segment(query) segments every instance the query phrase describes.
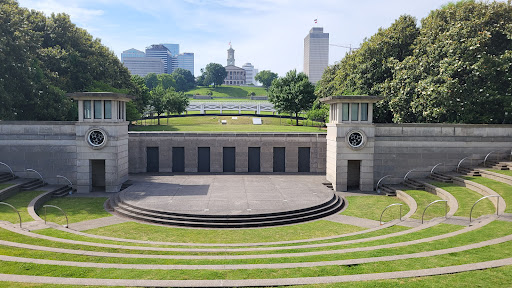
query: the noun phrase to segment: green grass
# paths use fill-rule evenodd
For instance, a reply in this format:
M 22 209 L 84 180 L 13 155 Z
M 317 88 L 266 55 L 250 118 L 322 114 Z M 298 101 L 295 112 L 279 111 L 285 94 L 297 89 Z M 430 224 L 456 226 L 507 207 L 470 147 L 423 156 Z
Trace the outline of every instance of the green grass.
M 469 217 L 470 212 L 471 208 L 477 200 L 483 197 L 482 195 L 468 188 L 459 186 L 455 184 L 449 183 L 437 182 L 433 182 L 432 185 L 442 188 L 456 198 L 459 207 L 454 216 L 458 216 Z M 490 200 L 482 200 L 473 210 L 472 217 L 477 218 L 481 216 L 495 213 L 495 208 Z
M 249 93 L 254 92 L 258 96 L 266 96 L 267 92 L 264 88 L 260 87 L 248 86 L 229 86 L 221 85 L 223 86 L 212 88 L 214 87 L 199 87 L 195 89 L 185 92 L 186 95 L 197 95 L 195 94 L 203 95 L 207 95 L 207 92 L 210 91 L 213 93 L 212 97 L 222 97 L 245 98 L 250 98 Z
M 160 125 L 156 125 L 156 119 L 144 120 L 145 126 L 141 125 L 131 126 L 129 131 L 180 131 L 199 132 L 203 131 L 214 132 L 297 132 L 324 133 L 326 131 L 317 127 L 305 126 L 293 126 L 290 119 L 282 119 L 271 117 L 266 117 L 262 118 L 262 125 L 253 125 L 251 119 L 255 117 L 241 116 L 237 116 L 238 119 L 232 119 L 232 116 L 208 116 L 179 117 L 166 119 L 160 119 Z M 221 120 L 226 120 L 228 124 L 221 124 Z M 303 122 L 299 121 L 299 125 Z M 295 119 L 292 123 L 295 124 Z
M 497 170 L 491 169 L 493 170 L 487 170 L 489 171 L 505 175 L 510 176 L 512 176 L 512 170 Z
M 508 287 L 512 286 L 512 266 L 503 266 L 503 267 L 480 270 L 435 276 L 418 277 L 398 279 L 382 280 L 366 281 L 339 283 L 324 284 L 297 286 L 289 286 L 289 287 L 312 288 L 344 288 L 348 287 L 353 288 L 375 288 L 402 287 L 407 288 L 411 287 L 418 288 L 444 287 L 459 288 L 467 288 L 470 282 L 472 287 Z M 42 284 L 18 283 L 10 282 L 0 282 L 0 287 L 11 288 L 106 288 L 106 286 L 90 286 Z
M 363 230 L 363 228 L 324 220 L 293 225 L 255 229 L 192 229 L 158 226 L 133 222 L 129 222 L 88 230 L 83 232 L 99 235 L 122 238 L 152 241 L 178 242 L 187 243 L 242 243 L 271 242 L 293 240 L 306 239 L 344 234 Z
M 58 198 L 52 199 L 44 204 L 56 206 L 64 210 L 68 217 L 69 223 L 74 223 L 89 220 L 112 216 L 112 215 L 105 211 L 103 207 L 104 202 L 109 198 L 105 197 L 64 197 L 62 198 Z M 66 223 L 65 217 L 63 216 L 62 212 L 55 208 L 47 208 L 47 221 L 62 224 Z M 44 218 L 44 208 L 40 208 L 37 212 L 40 217 Z
M 512 186 L 498 181 L 487 178 L 481 177 L 463 177 L 463 178 L 485 186 L 493 190 L 503 197 L 503 199 L 507 204 L 505 211 L 507 213 L 512 213 Z M 501 198 L 499 202 L 502 202 Z
M 14 184 L 0 184 L 0 190 L 2 190 L 9 187 L 13 185 Z
M 412 270 L 465 264 L 507 258 L 512 256 L 512 240 L 504 243 L 463 251 L 429 257 L 377 262 L 355 265 L 331 265 L 315 267 L 280 269 L 267 269 L 207 270 L 203 269 L 195 270 L 159 270 L 100 268 L 71 267 L 25 263 L 6 262 L 0 261 L 0 272 L 8 274 L 33 275 L 63 277 L 125 279 L 205 279 L 263 279 L 324 276 L 343 275 L 353 275 L 357 274 Z M 479 231 L 475 231 L 447 239 L 397 248 L 385 249 L 380 250 L 389 250 L 382 253 L 375 252 L 371 253 L 370 257 L 386 255 L 393 255 L 406 253 L 432 250 L 478 242 L 507 233 L 495 228 L 489 234 L 485 227 Z M 335 254 L 333 255 L 322 255 L 321 258 L 330 259 L 343 254 Z M 361 257 L 363 252 L 350 254 L 350 256 Z M 288 262 L 287 258 L 278 258 Z M 75 256 L 79 259 L 84 256 Z
M 407 204 L 395 197 L 379 196 L 374 195 L 370 196 L 350 196 L 346 197 L 349 206 L 340 214 L 379 221 L 382 211 L 389 205 L 396 203 L 403 204 L 402 209 L 402 217 L 408 213 L 409 209 Z M 382 219 L 384 222 L 396 219 L 398 220 L 400 208 L 399 206 L 389 207 L 384 214 Z
M 438 200 L 443 200 L 436 195 L 430 193 L 422 190 L 405 190 L 404 192 L 411 196 L 416 202 L 418 207 L 415 213 L 410 217 L 416 219 L 421 219 L 425 208 L 432 202 Z M 437 217 L 444 217 L 445 213 L 445 203 L 435 203 L 428 208 L 425 214 L 424 220 L 428 220 Z
M 19 212 L 22 220 L 22 222 L 29 222 L 35 220 L 27 213 L 27 207 L 31 200 L 45 192 L 41 191 L 22 191 L 4 200 L 3 202 L 13 205 Z M 19 219 L 17 213 L 9 207 L 4 205 L 0 205 L 0 220 L 7 221 L 14 223 L 19 223 Z

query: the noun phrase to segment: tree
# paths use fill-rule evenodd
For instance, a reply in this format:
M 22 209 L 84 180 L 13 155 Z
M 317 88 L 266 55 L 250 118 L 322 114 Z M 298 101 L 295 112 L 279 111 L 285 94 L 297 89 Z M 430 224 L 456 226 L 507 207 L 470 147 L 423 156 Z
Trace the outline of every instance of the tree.
M 272 84 L 272 82 L 273 80 L 278 78 L 278 74 L 276 73 L 274 73 L 269 70 L 262 70 L 264 71 L 260 71 L 255 77 L 255 80 L 262 83 L 264 87 L 268 90 L 268 89 Z
M 166 103 L 169 96 L 168 90 L 164 90 L 162 86 L 157 86 L 157 87 L 153 89 L 150 93 L 150 100 L 149 102 L 153 109 L 151 110 L 157 114 L 158 124 L 159 126 L 160 124 L 160 115 L 166 112 Z
M 132 75 L 131 80 L 132 84 L 133 84 L 131 89 L 130 89 L 128 93 L 136 98 L 132 101 L 135 105 L 136 109 L 140 114 L 144 113 L 144 109 L 149 103 L 150 94 L 149 90 L 145 84 L 145 79 L 138 75 Z
M 329 113 L 329 106 L 325 104 L 322 104 L 319 100 L 315 101 L 312 108 L 307 113 L 307 118 L 312 121 L 316 121 L 318 122 L 325 123 L 328 117 Z
M 222 85 L 223 82 L 227 75 L 227 71 L 225 69 L 221 64 L 215 63 L 211 63 L 207 64 L 204 71 L 205 73 L 205 78 L 204 82 L 205 86 L 210 86 L 208 85 L 213 84 L 214 87 Z
M 156 73 L 150 73 L 145 76 L 144 77 L 146 87 L 151 91 L 152 90 L 157 87 L 160 82 L 158 78 Z
M 171 89 L 167 92 L 169 96 L 166 99 L 165 107 L 166 105 L 166 111 L 169 113 L 181 114 L 181 113 L 185 112 L 189 104 L 189 99 L 185 96 L 183 92 L 178 92 Z
M 161 85 L 164 90 L 166 90 L 170 88 L 174 88 L 176 84 L 175 80 L 173 78 L 170 74 L 158 74 L 157 77 L 158 81 L 158 85 Z
M 285 77 L 281 77 L 274 80 L 269 90 L 269 101 L 273 103 L 275 108 L 280 112 L 286 112 L 295 114 L 296 120 L 296 125 L 298 125 L 298 114 L 302 111 L 308 110 L 312 107 L 313 103 L 316 99 L 314 92 L 315 88 L 304 73 L 297 73 L 296 70 L 292 70 L 287 73 Z
M 135 103 L 133 102 L 127 102 L 126 105 L 126 120 L 130 122 L 130 125 L 132 121 L 133 121 L 141 119 L 141 115 L 142 115 L 138 110 Z
M 175 87 L 176 91 L 180 92 L 184 92 L 193 89 L 195 86 L 195 81 L 194 77 L 190 71 L 182 68 L 177 68 L 171 74 L 175 81 Z

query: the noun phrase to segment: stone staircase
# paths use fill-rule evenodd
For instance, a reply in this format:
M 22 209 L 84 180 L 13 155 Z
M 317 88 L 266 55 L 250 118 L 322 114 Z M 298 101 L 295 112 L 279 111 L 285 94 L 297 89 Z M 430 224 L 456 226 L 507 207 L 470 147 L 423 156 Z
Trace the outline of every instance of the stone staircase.
M 403 184 L 408 187 L 417 190 L 425 190 L 425 188 L 424 184 L 420 182 L 410 178 L 408 178 L 401 184 Z
M 440 182 L 449 183 L 453 183 L 453 180 L 451 179 L 452 178 L 441 173 L 435 172 L 434 172 L 427 176 L 427 178 Z
M 458 171 L 455 171 L 466 176 L 480 177 L 481 176 L 480 172 L 471 168 L 465 167 L 459 167 Z
M 77 189 L 73 189 L 70 185 L 65 185 L 61 187 L 56 189 L 57 190 L 52 191 L 52 198 L 63 197 L 73 193 Z
M 398 190 L 388 185 L 384 184 L 383 184 L 381 185 L 380 186 L 380 190 L 385 193 L 386 196 L 396 196 L 397 193 L 395 192 Z
M 487 160 L 485 164 L 487 165 L 485 165 L 487 168 L 491 168 L 497 170 L 510 170 L 510 169 L 512 166 L 512 162 L 504 161 Z
M 339 212 L 344 206 L 344 200 L 335 194 L 328 201 L 318 205 L 301 209 L 281 212 L 258 214 L 222 215 L 188 214 L 154 210 L 135 206 L 122 201 L 122 192 L 111 197 L 106 207 L 116 214 L 140 221 L 155 223 L 172 226 L 176 226 L 200 228 L 247 228 L 275 226 L 292 224 L 310 221 L 326 217 Z
M 37 189 L 37 188 L 45 186 L 47 183 L 40 179 L 34 179 L 25 183 L 20 186 L 21 190 L 25 190 L 24 191 Z
M 0 174 L 0 183 L 6 182 L 12 180 L 16 178 L 17 177 L 8 172 L 3 172 L 1 173 Z

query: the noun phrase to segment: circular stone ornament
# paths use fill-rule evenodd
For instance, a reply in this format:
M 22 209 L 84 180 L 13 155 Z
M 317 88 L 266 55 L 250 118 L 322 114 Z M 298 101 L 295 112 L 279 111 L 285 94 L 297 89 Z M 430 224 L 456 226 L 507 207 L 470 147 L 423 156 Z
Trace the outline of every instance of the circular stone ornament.
M 354 149 L 355 150 L 361 149 L 366 145 L 367 139 L 367 138 L 364 132 L 360 130 L 352 130 L 347 133 L 346 137 L 346 141 L 350 148 Z
M 106 132 L 102 129 L 96 128 L 91 128 L 86 134 L 86 142 L 94 149 L 99 149 L 105 146 L 105 145 L 107 141 L 107 136 Z

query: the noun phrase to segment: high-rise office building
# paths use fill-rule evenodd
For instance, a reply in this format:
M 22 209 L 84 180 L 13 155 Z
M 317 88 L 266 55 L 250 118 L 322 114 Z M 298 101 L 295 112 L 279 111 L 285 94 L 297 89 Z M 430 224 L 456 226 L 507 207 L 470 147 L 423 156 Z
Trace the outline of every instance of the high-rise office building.
M 329 33 L 324 33 L 323 28 L 319 27 L 313 27 L 310 31 L 308 35 L 304 39 L 304 73 L 308 76 L 310 81 L 314 84 L 320 80 L 325 69 L 328 65 L 329 57 Z
M 172 56 L 176 56 L 180 54 L 179 44 L 171 44 L 167 43 L 165 44 L 161 44 L 164 46 L 171 52 Z
M 251 63 L 245 63 L 242 67 L 246 72 L 246 84 L 251 85 L 251 84 L 255 86 L 256 82 L 254 78 L 256 75 L 257 71 Z
M 155 44 L 146 48 L 146 57 L 155 58 L 159 58 L 163 60 L 164 64 L 164 73 L 171 73 L 172 71 L 171 63 L 172 59 L 172 55 L 168 48 L 161 44 Z
M 177 56 L 177 66 L 178 68 L 182 68 L 190 71 L 193 76 L 194 74 L 194 53 L 183 53 L 178 55 Z
M 140 57 L 144 57 L 146 56 L 144 52 L 133 48 L 126 50 L 121 53 L 121 62 L 124 63 L 124 58 L 131 58 Z
M 124 57 L 123 61 L 123 65 L 128 68 L 128 69 L 132 75 L 138 75 L 143 77 L 150 73 L 160 74 L 164 74 L 164 63 L 162 59 L 153 57 Z

